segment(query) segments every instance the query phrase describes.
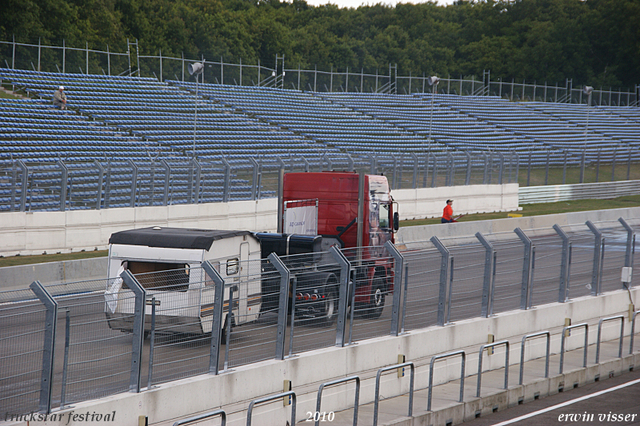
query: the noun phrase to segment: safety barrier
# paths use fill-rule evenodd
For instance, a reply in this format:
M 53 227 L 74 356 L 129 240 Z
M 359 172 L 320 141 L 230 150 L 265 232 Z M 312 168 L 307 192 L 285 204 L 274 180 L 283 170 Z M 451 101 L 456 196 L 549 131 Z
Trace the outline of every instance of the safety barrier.
M 595 363 L 598 364 L 600 357 L 600 346 L 602 330 L 602 326 L 604 322 L 616 320 L 620 319 L 620 330 L 619 345 L 618 358 L 622 357 L 623 346 L 624 332 L 624 314 L 616 316 L 605 318 L 600 319 L 598 326 Z
M 457 355 L 461 355 L 462 360 L 461 364 L 460 387 L 460 395 L 459 402 L 463 402 L 464 398 L 464 388 L 465 366 L 466 355 L 465 351 L 461 350 L 441 355 L 437 355 L 431 358 L 429 369 L 429 383 L 428 390 L 427 411 L 431 411 L 432 402 L 433 382 L 433 376 L 434 364 L 436 360 L 441 359 L 449 358 Z
M 633 353 L 634 342 L 634 338 L 636 319 L 637 316 L 640 312 L 640 310 L 633 312 L 631 324 L 630 341 L 629 354 Z
M 560 360 L 559 369 L 559 373 L 562 374 L 563 372 L 564 366 L 565 344 L 565 340 L 567 336 L 567 332 L 573 329 L 580 328 L 584 328 L 585 330 L 584 352 L 583 361 L 583 367 L 587 367 L 588 342 L 588 329 L 589 327 L 587 323 L 583 323 L 564 327 L 562 331 L 561 344 Z
M 316 403 L 316 413 L 321 413 L 321 403 L 323 390 L 328 387 L 346 383 L 348 382 L 355 381 L 356 385 L 354 400 L 354 404 L 353 425 L 357 426 L 358 416 L 359 403 L 360 387 L 360 378 L 357 376 L 351 376 L 345 378 L 336 380 L 321 384 L 318 391 Z M 314 420 L 315 422 L 315 426 L 319 426 L 320 420 L 319 418 Z
M 380 383 L 381 373 L 392 370 L 406 367 L 410 367 L 411 372 L 410 373 L 409 398 L 408 409 L 408 414 L 409 418 L 412 415 L 413 409 L 414 381 L 415 375 L 415 366 L 413 362 L 406 362 L 390 366 L 379 369 L 376 375 L 375 394 L 374 405 L 373 422 L 373 426 L 377 426 L 378 419 L 379 399 Z
M 286 391 L 278 394 L 263 398 L 256 399 L 252 401 L 249 405 L 247 413 L 247 419 L 246 426 L 251 426 L 252 415 L 254 407 L 261 404 L 283 398 L 291 397 L 291 419 L 290 424 L 293 425 L 296 423 L 296 395 L 294 391 Z
M 508 382 L 509 360 L 509 341 L 505 340 L 503 341 L 495 342 L 490 344 L 486 344 L 481 347 L 479 353 L 478 369 L 477 382 L 477 386 L 476 397 L 480 397 L 481 393 L 481 383 L 482 373 L 483 355 L 485 349 L 493 348 L 504 345 L 506 347 L 505 352 L 505 368 L 504 385 L 504 389 L 508 389 Z
M 525 352 L 525 344 L 528 339 L 537 337 L 542 336 L 546 336 L 546 344 L 545 367 L 545 378 L 549 378 L 549 371 L 550 349 L 550 331 L 543 331 L 536 333 L 526 335 L 522 338 L 520 366 L 519 383 L 521 386 L 523 383 L 524 374 Z

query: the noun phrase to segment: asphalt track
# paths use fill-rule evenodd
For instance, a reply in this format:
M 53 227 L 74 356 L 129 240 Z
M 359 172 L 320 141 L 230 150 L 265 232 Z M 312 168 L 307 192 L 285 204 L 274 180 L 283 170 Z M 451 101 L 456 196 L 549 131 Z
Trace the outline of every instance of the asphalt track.
M 636 426 L 640 425 L 640 368 L 615 377 L 581 386 L 577 388 L 533 401 L 503 411 L 490 414 L 464 423 L 469 426 L 505 426 L 509 425 L 528 426 L 574 424 L 583 425 L 613 425 Z

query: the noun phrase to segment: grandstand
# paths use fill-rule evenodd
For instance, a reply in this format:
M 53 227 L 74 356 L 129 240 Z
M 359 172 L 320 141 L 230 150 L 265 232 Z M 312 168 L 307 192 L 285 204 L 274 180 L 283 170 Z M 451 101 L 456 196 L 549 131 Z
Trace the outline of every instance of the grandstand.
M 2 85 L 27 93 L 28 99 L 0 99 L 0 211 L 81 209 L 253 199 L 273 195 L 273 188 L 261 188 L 262 172 L 281 168 L 371 168 L 371 172 L 424 171 L 424 184 L 442 168 L 489 164 L 497 154 L 503 167 L 525 157 L 532 166 L 577 166 L 592 161 L 637 161 L 640 157 L 640 111 L 638 107 L 581 105 L 543 102 L 513 102 L 494 96 L 466 96 L 443 94 L 322 93 L 264 87 L 209 84 L 171 80 L 163 82 L 150 78 L 41 72 L 0 68 Z M 58 85 L 66 86 L 69 108 L 63 112 L 54 108 L 49 99 Z

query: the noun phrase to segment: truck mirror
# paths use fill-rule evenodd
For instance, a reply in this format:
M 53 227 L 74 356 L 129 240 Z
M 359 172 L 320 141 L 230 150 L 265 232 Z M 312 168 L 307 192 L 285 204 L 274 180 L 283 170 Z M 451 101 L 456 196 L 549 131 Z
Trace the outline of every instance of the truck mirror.
M 398 212 L 394 212 L 393 221 L 393 227 L 394 231 L 398 231 L 399 227 L 399 214 Z

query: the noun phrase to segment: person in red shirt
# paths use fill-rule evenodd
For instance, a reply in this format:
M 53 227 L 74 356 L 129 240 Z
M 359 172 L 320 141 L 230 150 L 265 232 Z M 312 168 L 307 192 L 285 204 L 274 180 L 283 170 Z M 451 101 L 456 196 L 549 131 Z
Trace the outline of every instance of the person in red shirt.
M 443 211 L 443 214 L 441 219 L 441 223 L 451 223 L 456 222 L 453 217 L 453 211 L 452 206 L 453 200 L 446 200 L 446 205 Z

